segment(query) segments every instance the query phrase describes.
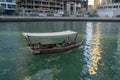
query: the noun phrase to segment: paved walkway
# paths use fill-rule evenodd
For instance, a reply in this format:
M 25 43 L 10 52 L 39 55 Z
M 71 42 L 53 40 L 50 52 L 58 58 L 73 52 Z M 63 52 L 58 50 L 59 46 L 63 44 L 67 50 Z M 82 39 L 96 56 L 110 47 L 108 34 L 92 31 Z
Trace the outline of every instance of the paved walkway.
M 88 21 L 97 22 L 95 21 L 100 22 L 106 22 L 104 21 L 109 22 L 120 22 L 120 18 L 115 18 L 101 17 L 31 17 L 27 16 L 29 17 L 25 16 L 0 16 L 0 22 L 17 22 L 15 21 L 19 22 L 30 21 Z

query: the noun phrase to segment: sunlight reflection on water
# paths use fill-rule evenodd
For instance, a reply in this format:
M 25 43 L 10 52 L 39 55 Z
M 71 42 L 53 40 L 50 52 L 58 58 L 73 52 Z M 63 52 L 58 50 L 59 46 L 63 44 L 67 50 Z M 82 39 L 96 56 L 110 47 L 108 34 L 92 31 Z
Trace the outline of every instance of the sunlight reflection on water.
M 88 70 L 90 74 L 96 74 L 97 72 L 97 66 L 98 62 L 100 59 L 100 50 L 101 52 L 100 47 L 100 36 L 101 38 L 99 27 L 99 23 L 98 23 L 94 26 L 96 26 L 95 32 L 94 30 L 94 34 L 92 30 L 93 30 L 93 23 L 89 22 L 88 21 L 86 28 L 86 35 L 87 33 L 86 39 L 86 43 L 87 47 L 86 45 L 85 48 L 83 49 L 85 49 L 84 53 L 85 57 L 85 60 L 87 63 Z

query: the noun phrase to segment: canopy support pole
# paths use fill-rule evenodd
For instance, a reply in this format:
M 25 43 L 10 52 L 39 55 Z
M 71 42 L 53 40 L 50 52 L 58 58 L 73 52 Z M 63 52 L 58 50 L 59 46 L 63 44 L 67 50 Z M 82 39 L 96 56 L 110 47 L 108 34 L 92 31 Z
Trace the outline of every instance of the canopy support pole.
M 25 38 L 28 44 L 32 44 L 32 43 L 29 37 L 27 36 L 25 36 Z
M 32 43 L 30 39 L 28 35 L 28 40 L 31 45 Z
M 25 37 L 26 40 L 29 45 L 30 43 L 27 37 Z
M 74 41 L 75 42 L 77 38 L 78 34 L 76 34 Z
M 69 40 L 69 35 L 68 37 L 68 42 Z

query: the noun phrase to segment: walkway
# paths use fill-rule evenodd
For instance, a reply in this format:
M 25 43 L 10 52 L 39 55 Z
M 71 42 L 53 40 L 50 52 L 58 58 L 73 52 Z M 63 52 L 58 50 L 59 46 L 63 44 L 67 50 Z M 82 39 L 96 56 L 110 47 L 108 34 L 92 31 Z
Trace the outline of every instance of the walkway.
M 95 21 L 100 22 L 120 22 L 120 18 L 113 18 L 99 17 L 34 17 L 20 16 L 0 16 L 0 22 L 17 22 L 15 21 L 19 22 L 30 21 L 91 21 L 89 22 L 93 21 L 91 22 L 97 22 Z

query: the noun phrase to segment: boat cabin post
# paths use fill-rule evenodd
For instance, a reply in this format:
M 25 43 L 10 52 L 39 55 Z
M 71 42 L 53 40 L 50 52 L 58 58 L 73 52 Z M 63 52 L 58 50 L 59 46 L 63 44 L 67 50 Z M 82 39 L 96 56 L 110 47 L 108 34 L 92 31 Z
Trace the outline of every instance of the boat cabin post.
M 28 44 L 32 44 L 31 40 L 30 40 L 29 36 L 25 36 L 25 38 Z
M 32 44 L 32 43 L 29 36 L 28 37 L 29 43 Z
M 68 36 L 68 42 L 69 40 L 69 34 Z
M 74 39 L 74 43 L 76 41 L 78 34 L 79 33 L 77 33 Z

